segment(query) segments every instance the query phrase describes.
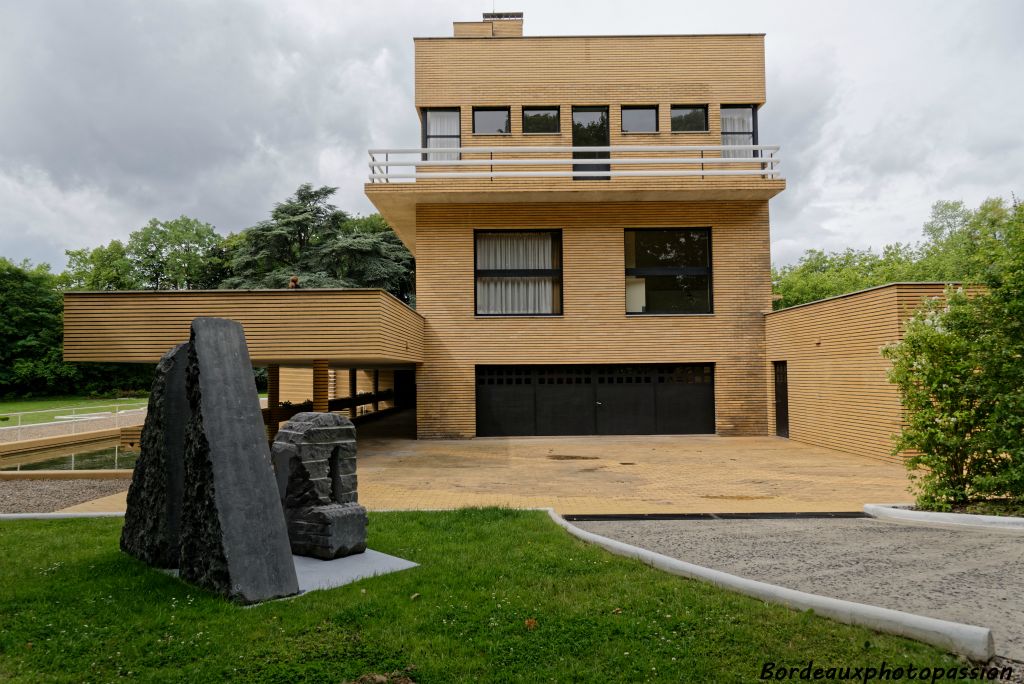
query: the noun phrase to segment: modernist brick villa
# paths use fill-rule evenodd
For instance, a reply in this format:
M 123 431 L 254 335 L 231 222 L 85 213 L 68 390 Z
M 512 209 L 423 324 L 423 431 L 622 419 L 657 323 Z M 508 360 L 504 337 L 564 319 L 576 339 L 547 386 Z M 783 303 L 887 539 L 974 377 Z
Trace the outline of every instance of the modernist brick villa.
M 900 421 L 900 404 L 877 349 L 900 336 L 900 322 L 922 297 L 941 293 L 941 285 L 895 285 L 771 314 L 769 200 L 784 190 L 777 146 L 760 144 L 757 124 L 766 96 L 763 34 L 552 37 L 523 37 L 521 14 L 487 14 L 482 22 L 455 22 L 453 37 L 415 39 L 416 106 L 423 134 L 416 148 L 371 150 L 366 194 L 417 258 L 416 311 L 378 290 L 353 290 L 67 293 L 65 358 L 70 361 L 153 361 L 187 335 L 188 321 L 199 314 L 232 317 L 244 325 L 253 362 L 270 369 L 268 422 L 276 428 L 279 400 L 313 400 L 315 410 L 327 410 L 330 399 L 371 391 L 373 406 L 415 404 L 419 438 L 531 435 L 716 433 L 722 435 L 775 435 L 884 458 Z M 348 383 L 337 381 L 341 369 L 349 369 Z

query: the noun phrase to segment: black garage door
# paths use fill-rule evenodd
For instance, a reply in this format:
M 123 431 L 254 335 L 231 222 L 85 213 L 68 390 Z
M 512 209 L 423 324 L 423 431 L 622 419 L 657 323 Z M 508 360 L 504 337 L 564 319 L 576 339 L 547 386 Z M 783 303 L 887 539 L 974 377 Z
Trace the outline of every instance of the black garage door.
M 648 365 L 476 366 L 477 436 L 627 434 L 664 434 L 715 433 L 713 364 L 660 364 Z

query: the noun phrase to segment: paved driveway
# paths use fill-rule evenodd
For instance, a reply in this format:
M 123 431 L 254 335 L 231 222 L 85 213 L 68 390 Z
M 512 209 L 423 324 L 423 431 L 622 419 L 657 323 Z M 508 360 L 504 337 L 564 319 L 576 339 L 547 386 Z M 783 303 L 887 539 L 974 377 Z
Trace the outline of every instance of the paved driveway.
M 883 522 L 870 519 L 803 519 L 795 520 L 729 520 L 574 522 L 586 530 L 690 562 L 748 578 L 822 595 L 992 628 L 998 654 L 1024 662 L 1024 534 L 1017 532 L 962 530 Z
M 418 440 L 397 437 L 393 418 L 359 427 L 359 500 L 372 509 L 435 509 L 471 506 L 554 507 L 561 514 L 600 513 L 782 512 L 809 511 L 860 511 L 865 502 L 908 502 L 906 473 L 901 466 L 772 437 L 662 436 L 525 437 L 460 440 Z
M 589 514 L 860 511 L 865 502 L 909 502 L 903 467 L 774 437 L 666 436 L 632 436 L 480 438 L 469 440 L 412 440 L 408 416 L 399 415 L 359 426 L 359 500 L 370 509 L 441 509 L 491 505 L 525 508 L 553 507 L 561 514 Z M 124 510 L 124 494 L 74 507 L 83 511 Z

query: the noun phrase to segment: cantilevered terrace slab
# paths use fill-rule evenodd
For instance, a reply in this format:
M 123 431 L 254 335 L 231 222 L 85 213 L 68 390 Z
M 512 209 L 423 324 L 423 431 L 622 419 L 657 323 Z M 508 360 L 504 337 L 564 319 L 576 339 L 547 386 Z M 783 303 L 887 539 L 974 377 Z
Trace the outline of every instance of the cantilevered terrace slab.
M 249 354 L 254 365 L 311 365 L 314 359 L 348 367 L 370 367 L 409 366 L 423 362 L 423 317 L 382 289 L 299 289 L 293 290 L 130 291 L 112 292 L 69 292 L 64 295 L 64 360 L 76 362 L 124 362 L 155 363 L 171 346 L 188 339 L 190 321 L 199 316 L 235 319 L 244 327 Z

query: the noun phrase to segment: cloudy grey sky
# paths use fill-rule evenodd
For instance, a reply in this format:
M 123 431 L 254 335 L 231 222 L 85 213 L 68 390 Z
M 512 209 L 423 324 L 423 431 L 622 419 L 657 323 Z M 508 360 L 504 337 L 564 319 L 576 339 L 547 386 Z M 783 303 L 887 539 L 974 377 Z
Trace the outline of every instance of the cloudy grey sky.
M 0 0 L 0 255 L 64 266 L 63 250 L 121 239 L 153 217 L 196 216 L 226 234 L 252 225 L 304 181 L 338 186 L 337 205 L 358 214 L 373 211 L 362 193 L 367 147 L 418 145 L 418 123 L 413 107 L 413 36 L 450 36 L 452 20 L 476 20 L 492 1 L 316 0 L 225 1 Z M 527 35 L 767 32 L 768 103 L 760 113 L 761 142 L 779 145 L 789 189 L 772 201 L 773 259 L 777 263 L 793 262 L 806 248 L 878 247 L 890 241 L 915 241 L 935 199 L 961 199 L 973 206 L 988 196 L 1024 195 L 1024 39 L 1024 3 L 1018 0 L 805 2 L 607 1 L 503 0 L 495 9 L 524 11 Z

